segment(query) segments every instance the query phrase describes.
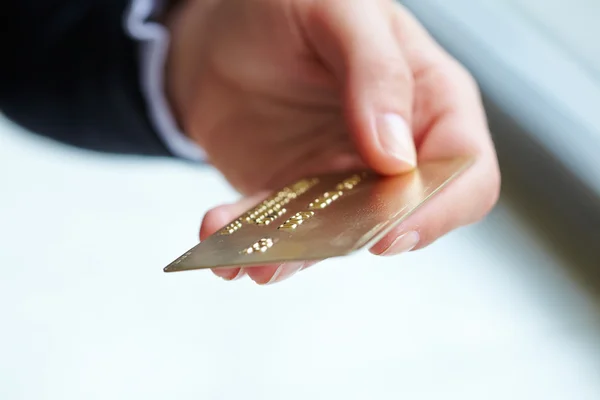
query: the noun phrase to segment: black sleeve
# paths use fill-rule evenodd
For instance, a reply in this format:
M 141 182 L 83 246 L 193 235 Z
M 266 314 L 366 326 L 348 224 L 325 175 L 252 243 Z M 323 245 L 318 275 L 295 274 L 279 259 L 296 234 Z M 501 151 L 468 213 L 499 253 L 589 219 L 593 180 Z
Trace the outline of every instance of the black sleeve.
M 150 124 L 145 101 L 140 91 L 138 72 L 138 51 L 136 43 L 127 37 L 124 27 L 124 18 L 131 0 L 8 0 L 0 7 L 2 36 L 0 50 L 0 111 L 14 122 L 31 131 L 71 145 L 104 152 L 147 155 L 170 155 Z

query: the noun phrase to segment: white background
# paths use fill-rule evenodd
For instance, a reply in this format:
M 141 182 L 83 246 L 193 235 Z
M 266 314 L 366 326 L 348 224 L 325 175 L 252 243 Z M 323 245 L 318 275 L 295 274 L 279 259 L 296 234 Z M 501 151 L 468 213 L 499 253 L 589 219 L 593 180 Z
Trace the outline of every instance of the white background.
M 600 315 L 549 247 L 545 248 L 502 202 L 485 222 L 451 234 L 424 251 L 391 259 L 379 259 L 367 254 L 329 261 L 276 286 L 260 288 L 248 280 L 228 284 L 206 272 L 163 274 L 162 268 L 196 242 L 198 226 L 204 211 L 221 202 L 234 200 L 234 194 L 213 170 L 171 162 L 103 157 L 64 149 L 0 126 L 0 399 L 263 399 L 528 399 L 600 399 Z

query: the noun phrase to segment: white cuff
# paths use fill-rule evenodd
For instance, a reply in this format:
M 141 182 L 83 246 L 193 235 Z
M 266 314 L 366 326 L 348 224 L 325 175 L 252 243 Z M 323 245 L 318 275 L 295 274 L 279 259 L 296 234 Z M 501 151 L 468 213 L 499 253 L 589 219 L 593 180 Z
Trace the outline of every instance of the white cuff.
M 140 62 L 141 89 L 144 95 L 150 111 L 150 117 L 155 129 L 173 155 L 195 161 L 202 161 L 205 157 L 203 150 L 180 130 L 171 111 L 164 92 L 164 71 L 170 36 L 168 30 L 160 24 L 149 20 L 151 16 L 163 9 L 164 0 L 132 0 L 129 11 L 126 16 L 125 23 L 125 29 L 133 39 L 139 41 L 141 45 Z

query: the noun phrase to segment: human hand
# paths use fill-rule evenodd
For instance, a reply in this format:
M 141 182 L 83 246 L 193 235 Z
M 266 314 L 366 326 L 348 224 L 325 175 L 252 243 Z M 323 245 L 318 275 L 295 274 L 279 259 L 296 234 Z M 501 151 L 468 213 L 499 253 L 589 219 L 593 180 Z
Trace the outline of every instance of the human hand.
M 468 155 L 477 157 L 474 166 L 371 249 L 374 254 L 391 255 L 425 247 L 451 230 L 477 221 L 486 215 L 497 201 L 500 183 L 497 161 L 476 84 L 468 72 L 438 46 L 417 21 L 400 5 L 391 0 L 186 0 L 169 18 L 172 42 L 168 73 L 168 88 L 175 111 L 184 129 L 205 151 L 211 164 L 245 197 L 237 203 L 217 207 L 206 214 L 200 232 L 202 240 L 238 216 L 272 190 L 303 177 L 320 173 L 368 167 L 382 174 L 397 174 L 413 169 L 417 162 Z M 307 266 L 302 263 L 214 270 L 215 274 L 227 280 L 237 279 L 247 274 L 258 284 L 279 282 Z

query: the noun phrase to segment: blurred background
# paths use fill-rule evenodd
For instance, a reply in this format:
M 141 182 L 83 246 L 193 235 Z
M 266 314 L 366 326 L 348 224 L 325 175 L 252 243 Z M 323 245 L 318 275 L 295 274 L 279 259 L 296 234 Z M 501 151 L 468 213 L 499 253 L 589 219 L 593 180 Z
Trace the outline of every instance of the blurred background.
M 600 88 L 599 0 L 410 0 L 404 2 L 447 49 L 472 71 L 482 88 L 504 175 L 503 198 L 486 221 L 450 234 L 426 250 L 391 259 L 375 260 L 366 253 L 326 262 L 282 284 L 261 289 L 248 280 L 228 284 L 204 272 L 164 275 L 161 268 L 196 242 L 200 218 L 209 207 L 235 199 L 235 194 L 213 170 L 170 161 L 106 156 L 75 150 L 35 137 L 2 120 L 0 134 L 0 399 L 307 399 L 545 399 L 600 399 Z

